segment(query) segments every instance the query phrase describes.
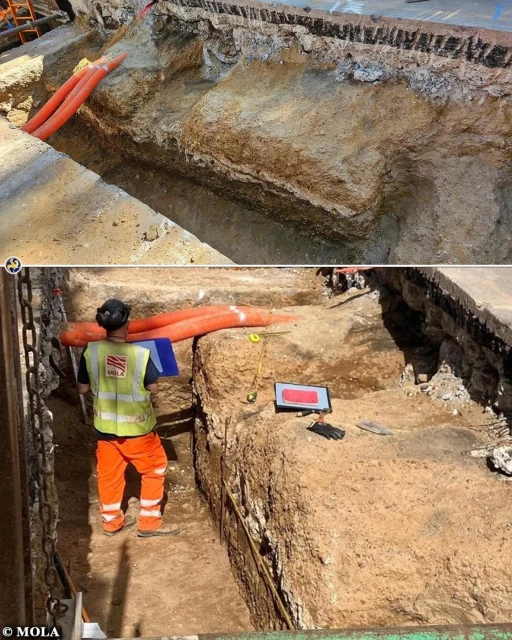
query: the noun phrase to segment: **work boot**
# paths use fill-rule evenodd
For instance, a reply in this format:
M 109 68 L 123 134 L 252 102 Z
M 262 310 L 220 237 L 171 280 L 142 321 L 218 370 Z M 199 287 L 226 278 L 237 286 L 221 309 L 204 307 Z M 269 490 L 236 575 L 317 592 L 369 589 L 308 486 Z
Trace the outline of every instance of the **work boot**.
M 170 525 L 165 525 L 165 524 L 154 530 L 138 530 L 137 537 L 147 537 L 170 536 L 175 536 L 180 534 L 181 530 Z
M 134 526 L 136 522 L 136 518 L 132 516 L 126 516 L 125 521 L 123 525 L 120 529 L 113 531 L 108 531 L 104 530 L 104 535 L 109 536 L 107 537 L 112 537 Z

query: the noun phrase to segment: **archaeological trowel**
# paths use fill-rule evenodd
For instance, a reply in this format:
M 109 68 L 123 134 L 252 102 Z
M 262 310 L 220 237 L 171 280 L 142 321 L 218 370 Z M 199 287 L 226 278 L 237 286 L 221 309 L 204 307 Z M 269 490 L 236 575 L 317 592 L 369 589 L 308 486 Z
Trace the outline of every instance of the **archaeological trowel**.
M 392 430 L 376 422 L 364 419 L 357 422 L 357 426 L 362 429 L 380 435 L 391 435 L 393 434 Z

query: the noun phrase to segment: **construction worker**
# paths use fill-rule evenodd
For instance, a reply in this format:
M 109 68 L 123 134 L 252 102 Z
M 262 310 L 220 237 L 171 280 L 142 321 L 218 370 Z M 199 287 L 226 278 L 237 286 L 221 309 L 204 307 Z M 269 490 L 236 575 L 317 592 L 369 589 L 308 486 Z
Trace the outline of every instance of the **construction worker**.
M 130 308 L 118 299 L 108 299 L 97 311 L 96 322 L 107 331 L 106 339 L 90 343 L 82 354 L 78 374 L 78 391 L 82 394 L 92 391 L 94 412 L 94 426 L 98 440 L 97 453 L 98 486 L 104 533 L 109 536 L 115 535 L 135 524 L 135 518 L 125 516 L 121 507 L 125 485 L 125 472 L 129 462 L 141 475 L 140 513 L 138 519 L 138 537 L 178 535 L 179 530 L 163 524 L 161 510 L 167 466 L 167 458 L 159 437 L 154 430 L 156 420 L 151 399 L 158 391 L 159 372 L 151 359 L 149 350 L 127 342 Z

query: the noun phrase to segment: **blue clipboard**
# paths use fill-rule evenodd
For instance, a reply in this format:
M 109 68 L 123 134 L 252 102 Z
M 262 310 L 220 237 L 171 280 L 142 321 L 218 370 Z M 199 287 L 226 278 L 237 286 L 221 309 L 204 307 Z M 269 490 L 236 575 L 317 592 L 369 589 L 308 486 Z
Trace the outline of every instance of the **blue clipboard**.
M 137 345 L 150 350 L 151 354 L 151 358 L 160 373 L 161 377 L 178 376 L 179 374 L 179 370 L 170 338 L 157 338 L 152 340 L 133 342 Z

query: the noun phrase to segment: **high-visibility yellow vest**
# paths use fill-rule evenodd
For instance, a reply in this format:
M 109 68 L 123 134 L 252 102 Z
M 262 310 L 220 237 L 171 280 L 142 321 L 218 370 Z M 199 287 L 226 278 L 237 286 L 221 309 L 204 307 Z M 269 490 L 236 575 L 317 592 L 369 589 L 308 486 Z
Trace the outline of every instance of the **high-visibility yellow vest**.
M 144 386 L 144 378 L 150 355 L 150 350 L 131 344 L 104 340 L 88 344 L 84 354 L 93 397 L 94 417 L 94 426 L 98 431 L 122 437 L 144 435 L 150 432 L 156 424 L 156 420 L 149 393 Z

